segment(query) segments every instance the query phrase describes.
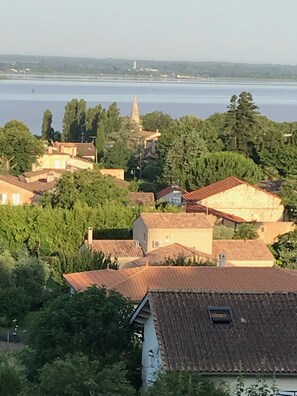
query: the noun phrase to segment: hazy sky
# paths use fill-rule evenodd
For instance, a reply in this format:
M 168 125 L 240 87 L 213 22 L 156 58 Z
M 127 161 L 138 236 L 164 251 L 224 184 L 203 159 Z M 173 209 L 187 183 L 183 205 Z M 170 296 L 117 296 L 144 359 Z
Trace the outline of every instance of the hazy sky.
M 265 63 L 297 64 L 297 0 L 79 0 L 0 0 L 0 54 L 22 54 L 107 57 L 137 59 L 216 61 L 233 61 L 255 63 Z

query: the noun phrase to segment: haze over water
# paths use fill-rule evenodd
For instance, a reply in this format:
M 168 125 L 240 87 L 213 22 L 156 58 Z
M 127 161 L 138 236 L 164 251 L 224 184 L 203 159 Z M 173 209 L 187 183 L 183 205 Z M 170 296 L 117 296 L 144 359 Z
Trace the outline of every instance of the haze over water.
M 61 130 L 65 104 L 73 98 L 86 100 L 88 106 L 102 105 L 106 108 L 113 102 L 117 102 L 122 115 L 130 115 L 133 97 L 137 95 L 141 115 L 157 110 L 169 113 L 173 117 L 178 117 L 189 114 L 204 118 L 216 112 L 225 112 L 232 95 L 245 91 L 251 92 L 260 112 L 275 121 L 297 121 L 297 83 L 283 82 L 275 82 L 219 81 L 156 81 L 103 79 L 99 81 L 76 80 L 68 81 L 45 79 L 29 80 L 0 80 L 0 126 L 13 119 L 17 119 L 25 123 L 33 133 L 40 134 L 43 112 L 49 108 L 53 114 L 53 127 L 57 130 Z

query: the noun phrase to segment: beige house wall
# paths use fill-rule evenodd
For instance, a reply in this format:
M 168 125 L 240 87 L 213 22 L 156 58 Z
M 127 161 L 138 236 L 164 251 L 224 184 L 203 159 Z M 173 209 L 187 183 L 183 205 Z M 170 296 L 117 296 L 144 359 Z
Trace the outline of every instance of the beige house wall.
M 208 206 L 217 210 L 238 216 L 243 218 L 247 221 L 273 222 L 280 221 L 283 219 L 284 208 L 279 197 L 269 194 L 251 186 L 243 184 L 245 185 L 240 185 L 233 188 L 199 201 L 197 201 L 203 205 Z
M 94 166 L 93 162 L 79 158 L 80 157 L 77 157 L 73 158 L 69 158 L 68 162 L 68 166 L 72 166 L 81 169 L 93 169 L 93 165 Z
M 36 195 L 32 192 L 21 188 L 0 180 L 0 204 L 17 204 L 13 202 L 13 194 L 18 194 L 19 196 L 19 203 L 20 205 L 25 204 L 30 204 L 35 201 L 34 195 Z M 2 195 L 6 193 L 6 198 L 5 202 L 2 202 Z
M 43 156 L 38 159 L 36 163 L 32 165 L 32 171 L 35 171 L 43 169 L 66 169 L 70 156 L 69 154 L 44 154 Z
M 226 254 L 226 261 L 230 262 L 232 264 L 237 267 L 273 267 L 274 265 L 274 260 L 251 260 L 232 260 L 228 259 L 228 257 Z
M 294 223 L 292 222 L 260 222 L 254 224 L 257 230 L 258 235 L 260 239 L 261 239 L 267 244 L 271 244 L 276 240 L 278 236 L 294 230 L 296 227 Z
M 140 245 L 145 253 L 154 250 L 158 248 L 167 246 L 174 243 L 179 243 L 190 248 L 194 248 L 202 252 L 210 254 L 212 253 L 212 240 L 213 230 L 212 228 L 206 229 L 165 229 L 161 228 L 157 229 L 148 229 L 140 217 L 133 223 L 133 239 L 138 240 Z
M 121 180 L 124 180 L 124 169 L 110 169 L 102 168 L 104 169 L 100 169 L 100 173 L 105 176 L 111 176 Z

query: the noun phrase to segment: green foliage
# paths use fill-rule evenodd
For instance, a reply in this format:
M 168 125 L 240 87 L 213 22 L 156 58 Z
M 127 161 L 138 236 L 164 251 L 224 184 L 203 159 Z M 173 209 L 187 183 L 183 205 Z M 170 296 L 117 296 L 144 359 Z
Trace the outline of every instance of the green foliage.
M 217 152 L 213 153 L 208 153 L 198 158 L 193 166 L 191 174 L 189 176 L 189 181 L 191 189 L 197 188 L 214 183 L 215 182 L 231 176 L 237 177 L 252 184 L 256 184 L 261 180 L 262 174 L 261 169 L 250 159 L 245 157 L 241 154 L 229 152 Z
M 259 238 L 255 227 L 254 224 L 248 223 L 241 223 L 236 229 L 234 235 L 234 239 L 247 239 L 251 240 Z
M 218 240 L 224 240 L 233 239 L 234 235 L 234 230 L 233 228 L 222 225 L 215 225 L 213 231 L 213 239 Z
M 292 174 L 289 178 L 285 179 L 284 183 L 282 185 L 280 194 L 284 205 L 286 210 L 286 214 L 289 220 L 293 220 L 296 221 L 297 219 L 297 176 Z
M 22 320 L 28 312 L 30 308 L 30 296 L 27 295 L 24 289 L 20 288 L 13 287 L 9 287 L 4 289 L 0 289 L 0 325 L 3 327 L 8 328 L 12 326 L 15 320 L 18 322 Z
M 285 268 L 297 269 L 297 230 L 290 232 L 285 234 L 278 237 L 277 241 L 272 245 L 272 251 L 276 259 L 278 265 Z
M 230 396 L 228 391 L 222 386 L 216 386 L 212 381 L 202 377 L 199 373 L 194 372 L 176 371 L 168 371 L 164 373 L 161 373 L 156 381 L 149 389 L 147 393 L 143 393 L 149 396 L 219 396 Z
M 165 258 L 164 262 L 160 263 L 161 264 L 167 266 L 216 266 L 216 261 L 212 261 L 208 260 L 207 261 L 201 260 L 198 257 L 193 259 L 194 258 L 189 258 L 183 255 L 181 255 L 173 258 L 169 257 Z
M 41 139 L 49 141 L 54 140 L 55 136 L 55 132 L 53 128 L 52 127 L 52 117 L 53 119 L 52 113 L 51 111 L 47 109 L 44 113 L 43 116 L 41 132 Z
M 104 123 L 104 129 L 107 136 L 109 136 L 116 132 L 118 132 L 121 128 L 122 124 L 122 120 L 120 116 L 120 111 L 117 105 L 117 103 L 113 102 L 106 111 L 106 113 L 103 121 Z
M 40 202 L 45 205 L 49 202 L 54 207 L 59 207 L 67 209 L 73 209 L 75 205 L 80 202 L 92 207 L 108 201 L 126 202 L 127 198 L 128 190 L 117 186 L 112 177 L 102 175 L 99 170 L 86 170 L 78 173 L 66 174 L 61 177 L 58 182 L 54 192 L 46 195 Z
M 44 151 L 44 148 L 42 142 L 38 140 L 32 135 L 27 127 L 21 122 L 15 120 L 7 123 L 0 130 L 0 157 L 7 160 L 12 173 L 17 175 L 24 172 L 31 170 L 32 164 L 36 162 L 37 157 L 41 155 Z
M 101 105 L 96 105 L 95 107 L 91 108 L 86 108 L 86 133 L 85 140 L 87 141 L 91 141 L 96 137 L 98 129 L 103 117 L 104 117 L 105 111 L 102 107 Z
M 86 103 L 83 99 L 79 100 L 73 99 L 66 104 L 64 113 L 63 124 L 62 141 L 68 142 L 80 142 L 84 140 L 86 131 Z
M 161 111 L 153 111 L 155 112 L 145 114 L 142 118 L 142 121 L 143 129 L 149 131 L 156 131 L 157 129 L 161 132 L 167 128 L 170 127 L 174 120 L 173 119 L 169 114 L 164 113 Z
M 243 377 L 240 375 L 237 382 L 236 389 L 236 396 L 278 396 L 279 392 L 279 390 L 277 387 L 275 382 L 272 383 L 272 385 L 269 385 L 266 380 L 266 377 L 259 377 L 255 383 L 247 387 L 245 385 Z
M 127 171 L 130 162 L 134 155 L 133 151 L 127 147 L 125 143 L 118 142 L 108 149 L 105 155 L 104 162 L 104 167 L 116 169 L 121 168 Z
M 52 362 L 57 358 L 63 358 L 74 351 L 83 353 L 91 359 L 98 359 L 104 364 L 111 364 L 120 360 L 124 362 L 132 347 L 133 332 L 129 324 L 130 317 L 133 307 L 132 303 L 125 299 L 119 292 L 93 287 L 83 292 L 59 297 L 49 302 L 40 314 L 35 326 L 30 335 L 29 344 L 34 352 L 33 356 L 35 368 L 41 367 L 46 363 Z
M 105 147 L 105 133 L 104 124 L 102 123 L 100 123 L 100 125 L 97 131 L 96 146 L 98 158 L 98 162 L 99 162 L 103 159 Z
M 40 376 L 40 384 L 38 388 L 41 396 L 87 396 L 91 395 L 102 396 L 132 396 L 136 393 L 126 379 L 126 371 L 122 363 L 116 363 L 110 366 L 104 367 L 97 361 L 91 361 L 85 356 L 81 354 L 76 354 L 72 356 L 68 356 L 63 359 L 58 358 L 51 364 L 47 364 L 42 368 Z
M 20 396 L 25 394 L 23 393 L 27 388 L 27 383 L 25 375 L 24 368 L 14 354 L 10 352 L 0 352 L 0 394 L 4 396 Z

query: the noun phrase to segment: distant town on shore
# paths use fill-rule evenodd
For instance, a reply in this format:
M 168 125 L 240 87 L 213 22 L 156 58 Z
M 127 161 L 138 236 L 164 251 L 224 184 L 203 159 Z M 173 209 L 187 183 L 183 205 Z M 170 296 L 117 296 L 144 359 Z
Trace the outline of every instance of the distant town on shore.
M 262 79 L 285 80 L 297 80 L 297 65 L 263 64 L 255 64 L 222 62 L 169 61 L 118 59 L 109 58 L 107 59 L 72 57 L 44 56 L 18 55 L 0 55 L 0 78 L 10 75 L 20 76 L 25 75 L 39 74 L 74 75 L 98 77 L 107 76 L 119 76 L 127 78 L 132 77 L 178 79 L 200 79 L 223 78 Z

